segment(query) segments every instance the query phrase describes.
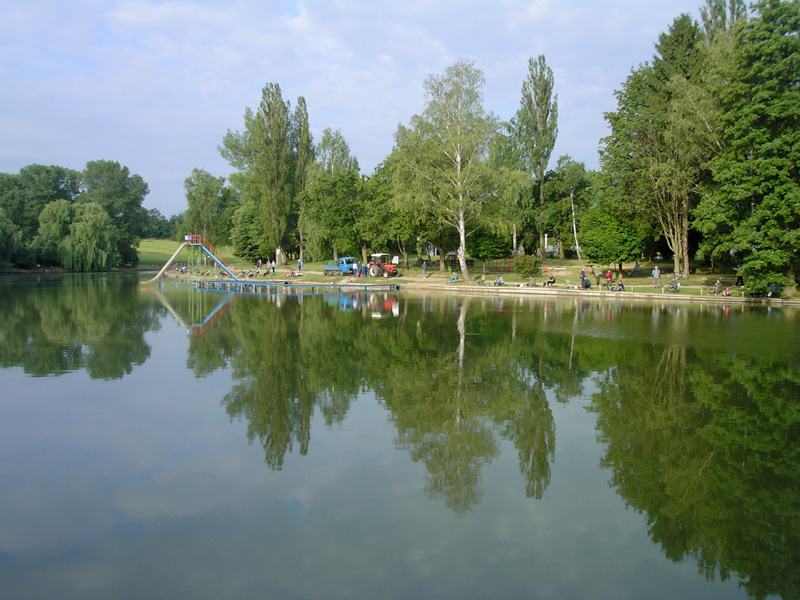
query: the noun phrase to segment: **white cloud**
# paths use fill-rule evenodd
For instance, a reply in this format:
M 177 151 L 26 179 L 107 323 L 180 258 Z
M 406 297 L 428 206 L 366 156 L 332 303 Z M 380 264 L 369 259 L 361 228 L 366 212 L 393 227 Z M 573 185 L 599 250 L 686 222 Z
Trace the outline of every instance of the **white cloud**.
M 230 171 L 216 150 L 226 129 L 241 129 L 244 107 L 258 105 L 261 88 L 270 81 L 280 83 L 285 99 L 307 98 L 313 132 L 318 139 L 324 127 L 340 128 L 367 173 L 391 151 L 395 127 L 423 109 L 423 80 L 429 73 L 439 73 L 459 58 L 473 59 L 486 75 L 485 104 L 501 118 L 509 118 L 516 109 L 529 58 L 543 53 L 555 73 L 560 106 L 560 136 L 556 151 L 597 167 L 596 146 L 605 129 L 602 113 L 614 107 L 613 92 L 636 64 L 651 58 L 657 37 L 680 12 L 695 12 L 695 2 L 658 0 L 554 3 L 547 0 L 505 0 L 501 2 L 406 0 L 375 3 L 358 0 L 209 1 L 89 0 L 58 4 L 33 0 L 8 9 L 0 26 L 0 76 L 4 84 L 0 107 L 0 171 L 13 172 L 30 163 L 56 164 L 81 169 L 87 161 L 103 158 L 117 160 L 144 177 L 152 189 L 146 205 L 170 214 L 184 209 L 183 179 L 197 166 L 225 176 Z

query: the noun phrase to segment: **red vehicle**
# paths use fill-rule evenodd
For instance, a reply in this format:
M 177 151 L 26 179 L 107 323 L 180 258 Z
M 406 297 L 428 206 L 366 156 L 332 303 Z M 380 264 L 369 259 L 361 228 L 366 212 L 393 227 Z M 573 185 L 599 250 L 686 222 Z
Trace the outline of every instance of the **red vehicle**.
M 391 258 L 389 254 L 385 253 L 376 253 L 371 255 L 370 260 L 367 266 L 367 272 L 368 276 L 373 277 L 382 276 L 386 278 L 399 275 L 398 267 L 399 257 Z

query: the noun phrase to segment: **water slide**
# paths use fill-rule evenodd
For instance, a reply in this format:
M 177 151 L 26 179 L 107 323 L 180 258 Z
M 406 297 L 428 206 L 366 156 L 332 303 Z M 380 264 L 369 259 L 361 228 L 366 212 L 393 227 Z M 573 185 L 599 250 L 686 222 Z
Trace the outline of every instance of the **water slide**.
M 237 282 L 239 279 L 234 273 L 234 268 L 231 264 L 224 262 L 217 256 L 218 252 L 212 245 L 204 240 L 202 236 L 189 234 L 185 236 L 185 242 L 180 246 L 155 277 L 147 281 L 142 282 L 142 284 L 154 283 L 160 279 L 178 255 L 187 245 L 198 246 L 222 269 Z
M 165 264 L 155 277 L 147 281 L 142 282 L 142 284 L 146 284 L 153 283 L 160 279 L 178 255 L 189 243 L 188 240 L 182 244 L 178 248 L 173 255 Z

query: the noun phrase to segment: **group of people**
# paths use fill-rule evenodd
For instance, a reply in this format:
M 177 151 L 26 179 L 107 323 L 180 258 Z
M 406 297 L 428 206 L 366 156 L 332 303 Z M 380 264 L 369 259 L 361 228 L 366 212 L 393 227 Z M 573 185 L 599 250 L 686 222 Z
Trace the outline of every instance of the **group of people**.
M 606 281 L 606 285 L 609 290 L 616 291 L 623 291 L 625 290 L 621 274 L 619 274 L 615 280 L 614 275 L 611 269 L 608 269 L 604 275 L 599 266 L 591 266 L 592 273 L 595 278 L 597 287 L 600 288 L 600 280 L 604 277 Z M 589 278 L 587 277 L 585 268 L 582 268 L 580 273 L 581 287 L 583 289 L 587 289 L 591 288 L 592 284 Z
M 352 265 L 352 275 L 354 278 L 363 277 L 367 276 L 367 263 L 360 263 L 356 260 Z
M 720 279 L 717 279 L 713 287 L 713 293 L 718 295 L 720 294 L 726 297 L 731 296 L 730 287 L 726 287 L 723 291 L 722 289 L 722 284 Z
M 271 270 L 272 274 L 275 274 L 275 270 L 276 264 L 275 260 L 271 260 L 263 261 L 260 257 L 256 262 L 255 273 L 262 273 L 262 266 L 267 274 Z

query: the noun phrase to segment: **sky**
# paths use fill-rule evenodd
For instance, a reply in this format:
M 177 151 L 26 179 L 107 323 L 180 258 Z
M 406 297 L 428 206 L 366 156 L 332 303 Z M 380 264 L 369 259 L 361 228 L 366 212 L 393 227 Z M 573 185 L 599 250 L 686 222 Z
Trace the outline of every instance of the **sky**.
M 425 109 L 424 80 L 462 59 L 471 60 L 485 75 L 484 106 L 504 121 L 516 113 L 530 58 L 543 54 L 554 74 L 559 114 L 559 132 L 550 167 L 565 153 L 590 168 L 598 168 L 598 142 L 608 132 L 603 114 L 615 109 L 615 94 L 633 68 L 652 58 L 658 37 L 684 11 L 697 19 L 702 0 L 347 0 L 64 0 L 0 0 L 0 172 L 15 173 L 28 164 L 58 165 L 81 171 L 89 160 L 115 160 L 143 178 L 151 190 L 143 204 L 168 216 L 186 210 L 184 181 L 196 167 L 225 178 L 233 171 L 217 150 L 226 131 L 242 131 L 245 107 L 257 108 L 265 84 L 277 83 L 293 108 L 299 95 L 305 98 L 315 142 L 326 127 L 341 131 L 366 176 L 391 152 L 397 127 Z

